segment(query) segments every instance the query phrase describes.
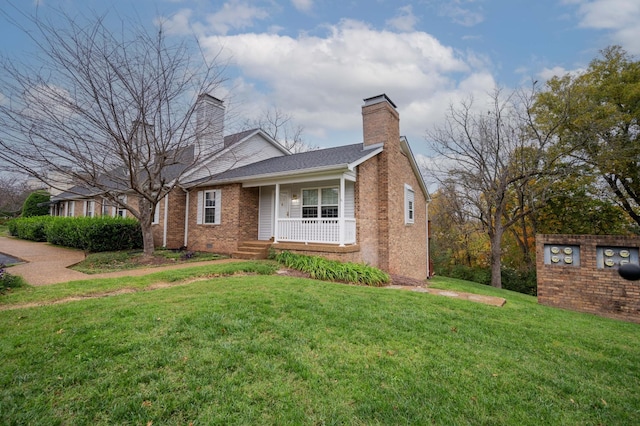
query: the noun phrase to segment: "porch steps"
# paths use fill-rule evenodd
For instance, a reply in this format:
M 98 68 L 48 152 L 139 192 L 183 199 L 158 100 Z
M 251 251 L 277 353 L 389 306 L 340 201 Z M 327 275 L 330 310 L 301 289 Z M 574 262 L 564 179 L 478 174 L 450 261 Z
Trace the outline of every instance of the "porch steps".
M 258 259 L 267 259 L 272 242 L 270 241 L 245 241 L 240 243 L 236 252 L 232 253 L 232 258 L 239 259 L 257 260 Z

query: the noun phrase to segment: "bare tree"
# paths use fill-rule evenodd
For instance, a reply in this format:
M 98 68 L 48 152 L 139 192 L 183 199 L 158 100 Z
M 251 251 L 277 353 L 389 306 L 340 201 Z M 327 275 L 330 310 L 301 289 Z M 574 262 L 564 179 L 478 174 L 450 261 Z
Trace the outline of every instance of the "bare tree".
M 3 58 L 0 67 L 0 93 L 6 98 L 0 105 L 0 159 L 54 188 L 61 188 L 70 181 L 127 209 L 141 223 L 145 255 L 152 255 L 154 248 L 151 227 L 155 206 L 179 181 L 181 174 L 217 148 L 215 132 L 222 124 L 209 121 L 205 126 L 194 124 L 199 96 L 210 93 L 223 82 L 222 67 L 216 57 L 207 60 L 196 41 L 169 39 L 160 24 L 150 29 L 139 22 L 120 22 L 121 27 L 113 28 L 107 24 L 107 15 L 73 17 L 61 11 L 53 11 L 50 20 L 22 14 L 31 28 L 23 27 L 5 10 L 1 12 L 31 38 L 39 53 L 29 62 L 20 62 L 18 58 Z
M 445 124 L 428 132 L 427 137 L 434 152 L 440 157 L 442 168 L 435 176 L 440 182 L 455 186 L 459 199 L 463 200 L 467 215 L 480 222 L 490 241 L 491 285 L 501 289 L 501 245 L 504 232 L 532 211 L 532 205 L 527 203 L 508 203 L 512 193 L 535 190 L 538 194 L 530 196 L 540 202 L 544 201 L 544 186 L 539 184 L 541 176 L 556 173 L 553 167 L 562 154 L 552 150 L 554 140 L 553 133 L 556 127 L 549 127 L 543 131 L 535 126 L 532 108 L 536 85 L 529 94 L 519 90 L 504 96 L 501 90 L 496 89 L 490 97 L 488 108 L 475 109 L 472 99 L 463 103 L 458 107 L 451 106 Z
M 26 180 L 16 180 L 16 177 L 12 176 L 0 176 L 0 217 L 5 216 L 13 216 L 18 215 L 22 208 L 23 204 L 30 192 Z
M 273 107 L 263 112 L 257 119 L 245 121 L 244 127 L 247 129 L 252 128 L 259 128 L 281 144 L 291 152 L 296 153 L 314 150 L 318 148 L 317 146 L 308 145 L 303 139 L 304 126 L 294 124 L 294 117 L 277 107 Z

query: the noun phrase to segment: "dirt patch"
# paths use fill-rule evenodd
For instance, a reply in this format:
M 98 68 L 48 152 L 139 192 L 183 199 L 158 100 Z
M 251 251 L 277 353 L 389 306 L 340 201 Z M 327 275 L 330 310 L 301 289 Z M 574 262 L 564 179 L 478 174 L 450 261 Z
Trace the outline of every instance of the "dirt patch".
M 408 286 L 417 287 L 426 286 L 426 281 L 400 275 L 393 274 L 390 275 L 391 281 L 389 285 L 404 286 Z

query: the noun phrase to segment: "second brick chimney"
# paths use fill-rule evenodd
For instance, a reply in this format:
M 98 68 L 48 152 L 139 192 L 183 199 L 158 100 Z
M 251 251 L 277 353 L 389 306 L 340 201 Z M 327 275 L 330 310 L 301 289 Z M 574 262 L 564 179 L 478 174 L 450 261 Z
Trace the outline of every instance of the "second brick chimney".
M 399 143 L 400 138 L 399 117 L 396 106 L 385 93 L 377 96 L 365 99 L 362 107 L 363 125 L 363 143 L 365 147 L 378 144 Z
M 202 94 L 198 96 L 196 107 L 196 134 L 197 144 L 200 152 L 204 154 L 210 154 L 224 148 L 224 128 L 225 108 L 222 100 L 216 98 L 208 94 Z

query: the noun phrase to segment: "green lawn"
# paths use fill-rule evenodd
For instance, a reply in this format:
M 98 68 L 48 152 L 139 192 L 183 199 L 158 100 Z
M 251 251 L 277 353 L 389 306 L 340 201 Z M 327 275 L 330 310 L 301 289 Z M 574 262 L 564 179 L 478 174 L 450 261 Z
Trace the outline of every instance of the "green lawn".
M 345 285 L 281 276 L 243 276 L 201 280 L 182 286 L 42 307 L 0 311 L 0 424 L 90 424 L 183 425 L 222 424 L 352 424 L 623 425 L 640 424 L 640 326 L 536 305 L 535 298 L 441 277 L 432 286 L 504 296 L 508 303 L 501 308 L 422 293 Z M 5 305 L 90 293 L 130 285 L 119 280 L 96 280 L 34 289 L 18 290 L 1 301 Z M 137 289 L 168 278 L 160 273 L 133 282 Z M 203 274 L 192 268 L 174 279 Z

